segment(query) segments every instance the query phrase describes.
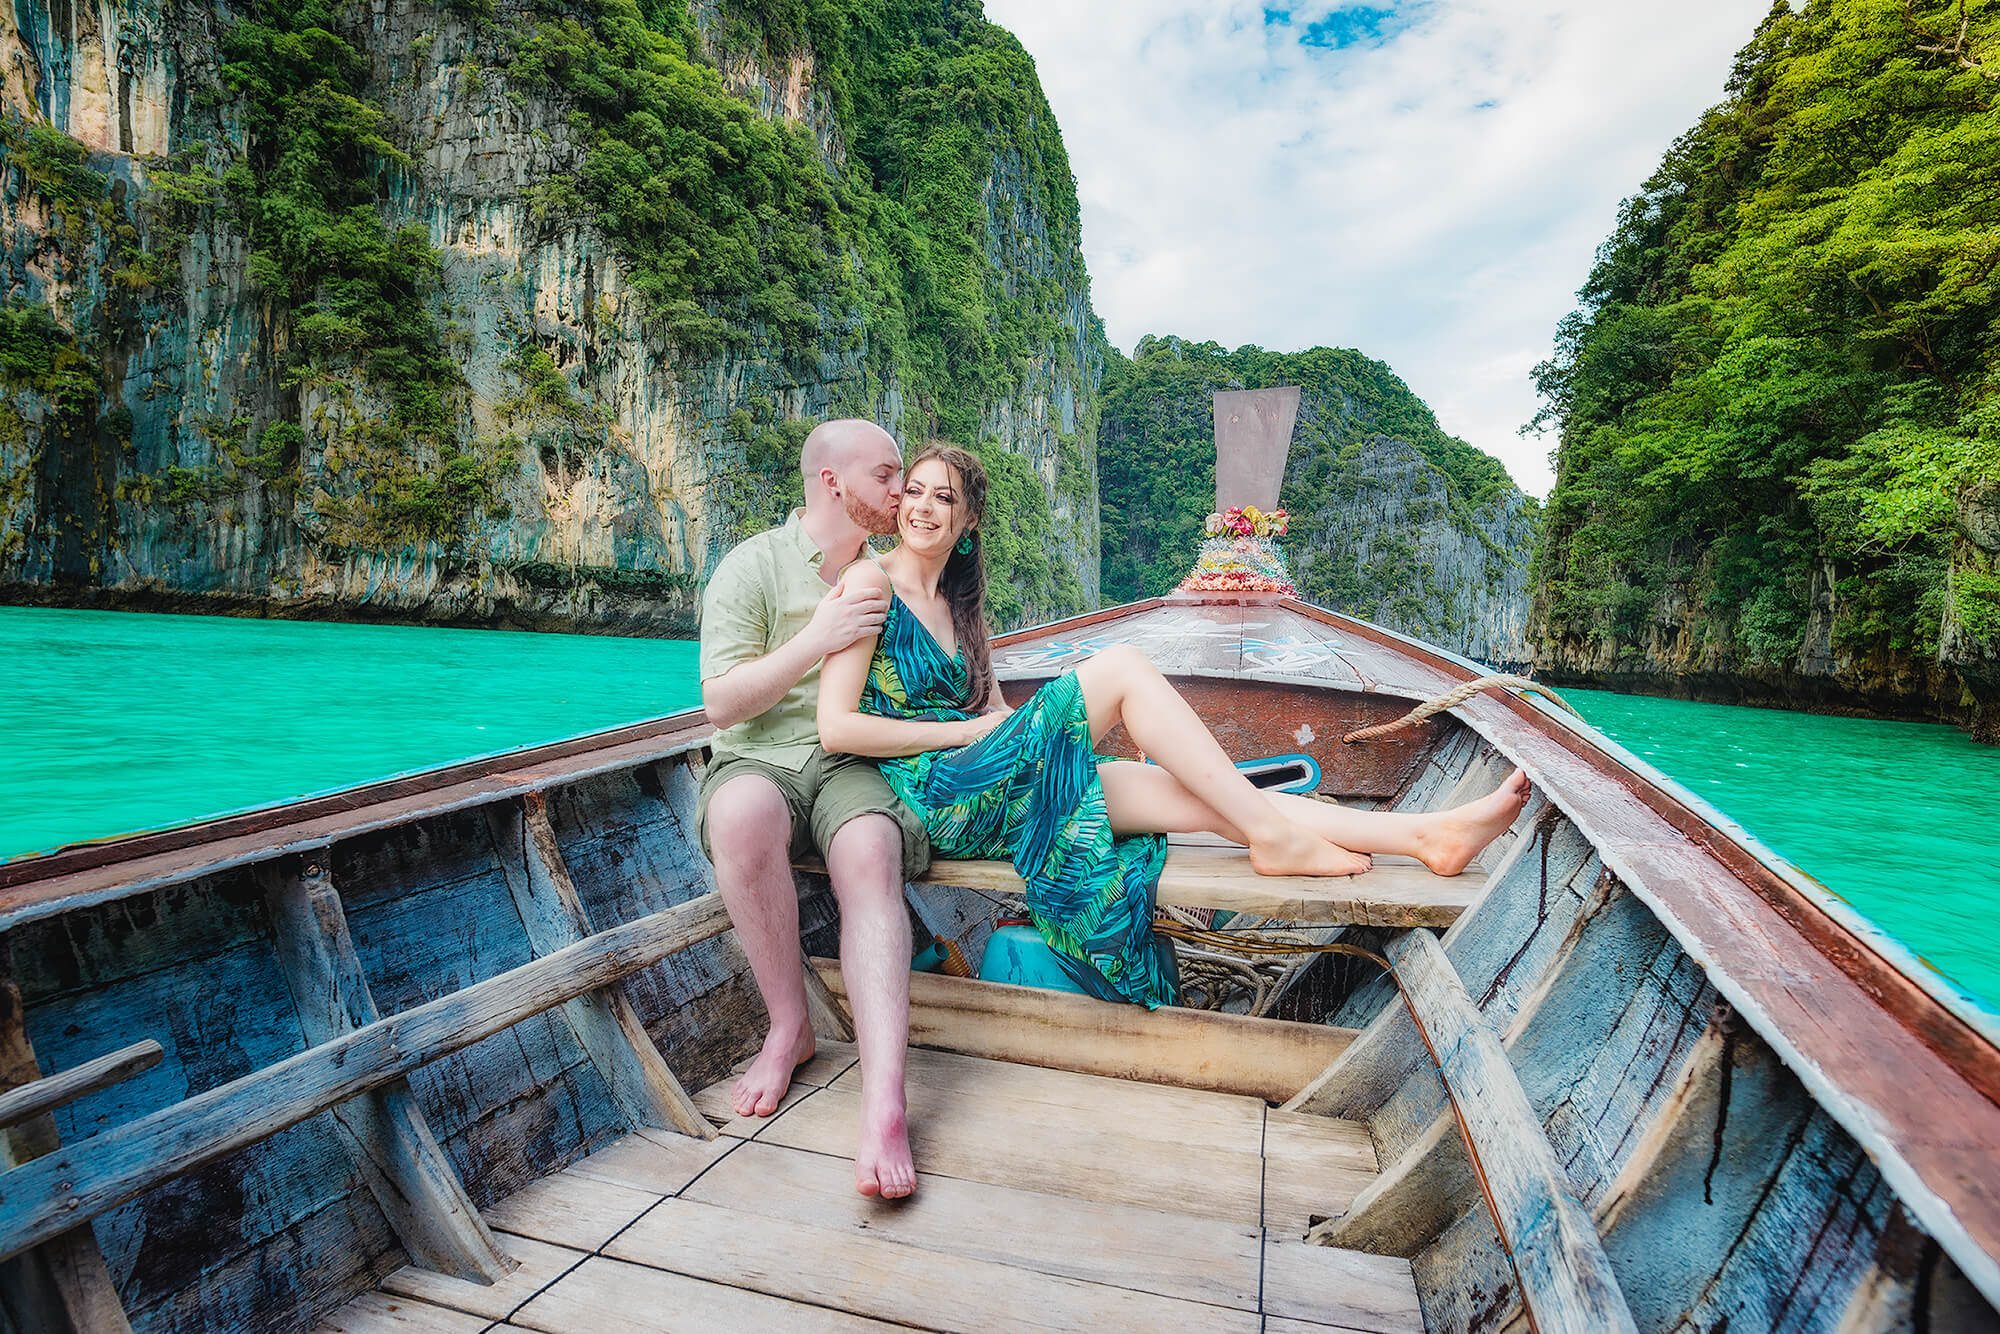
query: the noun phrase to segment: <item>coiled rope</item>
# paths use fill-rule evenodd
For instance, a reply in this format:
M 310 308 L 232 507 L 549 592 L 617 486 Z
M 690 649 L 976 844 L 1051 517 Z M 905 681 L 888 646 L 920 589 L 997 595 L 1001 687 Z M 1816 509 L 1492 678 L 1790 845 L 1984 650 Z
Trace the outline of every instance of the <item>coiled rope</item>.
M 1344 744 L 1380 737 L 1413 725 L 1439 712 L 1452 708 L 1484 690 L 1502 688 L 1534 691 L 1544 696 L 1571 714 L 1581 716 L 1579 712 L 1548 687 L 1524 677 L 1510 674 L 1494 674 L 1477 678 L 1418 705 L 1403 717 L 1394 721 L 1349 732 L 1341 738 Z

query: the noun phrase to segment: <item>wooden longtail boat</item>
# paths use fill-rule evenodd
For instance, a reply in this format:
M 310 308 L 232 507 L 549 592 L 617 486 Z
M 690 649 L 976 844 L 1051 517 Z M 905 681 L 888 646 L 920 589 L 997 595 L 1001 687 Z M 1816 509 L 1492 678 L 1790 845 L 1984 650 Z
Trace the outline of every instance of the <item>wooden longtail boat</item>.
M 953 975 L 912 974 L 911 1136 L 922 1181 L 913 1201 L 866 1201 L 851 1188 L 859 1078 L 843 1005 L 832 891 L 812 866 L 796 875 L 821 1047 L 773 1118 L 733 1117 L 724 1090 L 763 1038 L 763 1010 L 691 829 L 710 728 L 698 712 L 210 822 L 0 865 L 0 1331 L 557 1331 L 871 1328 L 1473 1331 L 1883 1334 L 2000 1329 L 2000 1057 L 1993 1020 L 1804 876 L 1612 743 L 1526 695 L 1478 693 L 1446 713 L 1347 742 L 1479 677 L 1480 667 L 1379 628 L 1276 595 L 1191 594 L 1119 607 L 996 640 L 994 665 L 1013 700 L 1111 643 L 1135 643 L 1171 676 L 1233 755 L 1310 754 L 1325 798 L 1417 812 L 1486 795 L 1516 765 L 1535 783 L 1528 808 L 1468 873 L 1446 879 L 1392 857 L 1352 879 L 1258 878 L 1242 850 L 1190 841 L 1171 849 L 1158 893 L 1195 1008 L 1146 1010 Z M 1021 886 L 1007 865 L 949 862 L 909 889 L 920 954 L 970 974 Z M 1280 388 L 1217 395 L 1218 508 L 1276 500 L 1299 392 Z
M 1257 1017 L 1187 1009 L 1154 1012 L 944 975 L 913 976 L 912 1115 L 921 1189 L 901 1206 L 861 1200 L 850 1188 L 857 1083 L 833 967 L 823 964 L 825 1042 L 779 1116 L 750 1125 L 729 1116 L 714 1087 L 758 1045 L 762 1012 L 688 827 L 709 727 L 696 713 L 194 826 L 0 864 L 0 1116 L 11 1166 L 0 1177 L 0 1303 L 13 1330 L 571 1330 L 870 1327 L 1434 1330 L 1993 1330 L 2000 1278 L 2000 1060 L 1989 1024 L 1803 878 L 1635 760 L 1536 700 L 1492 693 L 1380 740 L 1339 741 L 1473 675 L 1472 664 L 1294 600 L 1139 602 L 1002 639 L 995 658 L 1013 695 L 1110 642 L 1136 642 L 1179 681 L 1235 754 L 1307 751 L 1322 761 L 1325 796 L 1412 811 L 1488 791 L 1510 764 L 1527 769 L 1537 795 L 1477 870 L 1448 882 L 1392 860 L 1351 881 L 1259 880 L 1226 848 L 1176 848 L 1161 902 L 1239 912 L 1226 929 L 1280 922 L 1357 951 L 1290 968 Z M 914 915 L 950 955 L 976 960 L 1013 883 L 1001 866 L 945 863 L 909 895 Z M 837 952 L 830 891 L 810 869 L 798 875 L 808 953 Z

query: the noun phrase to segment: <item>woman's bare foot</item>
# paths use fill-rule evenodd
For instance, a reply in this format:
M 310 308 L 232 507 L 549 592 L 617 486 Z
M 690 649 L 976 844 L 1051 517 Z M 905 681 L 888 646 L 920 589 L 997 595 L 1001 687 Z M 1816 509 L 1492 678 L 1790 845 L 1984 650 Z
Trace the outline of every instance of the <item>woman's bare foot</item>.
M 810 1027 L 784 1033 L 774 1027 L 756 1058 L 731 1090 L 731 1105 L 739 1116 L 770 1116 L 776 1111 L 788 1089 L 795 1070 L 815 1054 L 815 1039 Z
M 1437 875 L 1455 875 L 1464 871 L 1474 858 L 1518 817 L 1532 788 L 1527 776 L 1517 768 L 1488 796 L 1439 814 L 1436 825 L 1424 833 L 1418 858 Z
M 916 1176 L 908 1140 L 905 1103 L 900 1093 L 880 1107 L 874 1107 L 864 1098 L 860 1137 L 855 1160 L 856 1187 L 860 1195 L 894 1200 L 909 1197 L 916 1189 Z
M 1252 867 L 1258 874 L 1270 876 L 1319 876 L 1342 877 L 1364 873 L 1372 868 L 1372 857 L 1340 847 L 1284 819 L 1274 826 L 1269 837 L 1251 842 L 1249 850 Z

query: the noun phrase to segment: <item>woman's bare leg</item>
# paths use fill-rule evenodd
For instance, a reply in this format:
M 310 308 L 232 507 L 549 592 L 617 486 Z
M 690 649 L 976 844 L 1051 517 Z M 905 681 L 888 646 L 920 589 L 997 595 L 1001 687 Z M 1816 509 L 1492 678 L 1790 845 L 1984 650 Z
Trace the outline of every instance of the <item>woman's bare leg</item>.
M 1416 858 L 1438 875 L 1456 875 L 1465 869 L 1482 850 L 1511 825 L 1523 809 L 1531 787 L 1526 775 L 1515 769 L 1490 795 L 1444 811 L 1405 813 L 1354 809 L 1291 794 L 1265 793 L 1285 814 L 1337 844 L 1363 852 L 1400 854 Z
M 1135 743 L 1235 830 L 1249 847 L 1251 864 L 1260 874 L 1345 876 L 1367 869 L 1367 859 L 1336 845 L 1282 813 L 1233 764 L 1188 704 L 1143 653 L 1129 645 L 1115 645 L 1094 656 L 1076 668 L 1094 741 L 1122 721 Z
M 1447 811 L 1411 813 L 1358 810 L 1291 794 L 1259 793 L 1281 814 L 1339 846 L 1362 854 L 1385 853 L 1415 857 L 1437 874 L 1456 875 L 1518 816 L 1530 789 L 1525 775 L 1516 770 L 1493 794 Z M 1098 766 L 1113 830 L 1120 835 L 1140 833 L 1211 832 L 1235 842 L 1246 842 L 1241 831 L 1159 766 L 1117 761 Z M 1365 855 L 1356 871 L 1369 869 Z

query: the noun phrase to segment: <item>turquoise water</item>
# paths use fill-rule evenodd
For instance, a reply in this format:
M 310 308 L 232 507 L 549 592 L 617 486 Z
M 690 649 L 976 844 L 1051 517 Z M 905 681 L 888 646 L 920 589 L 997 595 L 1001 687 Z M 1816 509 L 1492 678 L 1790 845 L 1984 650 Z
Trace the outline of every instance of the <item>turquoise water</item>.
M 1818 880 L 1992 1010 L 2000 1011 L 2000 934 L 1993 926 L 2000 904 L 2000 748 L 1982 746 L 1949 726 L 1836 717 L 1568 689 L 1562 693 L 1592 724 L 1718 808 Z
M 0 607 L 0 842 L 0 860 L 79 841 L 159 828 L 655 717 L 699 702 L 695 644 L 683 641 L 391 626 Z
M 172 825 L 655 717 L 698 703 L 695 644 L 682 641 L 0 607 L 0 860 L 75 842 Z M 1850 719 L 1582 691 L 1565 692 L 1592 723 L 1738 821 L 1985 1002 L 2000 1010 L 2000 935 L 1990 924 L 2000 905 L 2000 749 L 1978 746 L 1952 727 Z

